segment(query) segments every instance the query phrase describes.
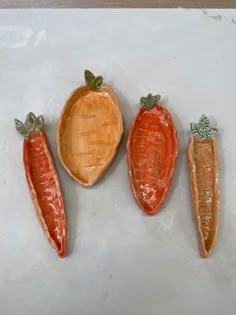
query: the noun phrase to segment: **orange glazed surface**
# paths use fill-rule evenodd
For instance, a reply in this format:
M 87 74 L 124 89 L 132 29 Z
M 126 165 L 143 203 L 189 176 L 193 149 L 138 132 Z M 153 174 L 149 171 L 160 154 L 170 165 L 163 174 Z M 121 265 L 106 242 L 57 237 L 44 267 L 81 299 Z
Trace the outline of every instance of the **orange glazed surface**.
M 115 94 L 111 88 L 104 84 L 98 91 L 94 91 L 85 86 L 79 88 L 74 91 L 69 98 L 62 112 L 58 125 L 57 140 L 58 152 L 61 162 L 72 177 L 85 186 L 91 186 L 102 176 L 112 161 L 115 155 L 123 133 L 123 121 L 118 100 Z
M 43 130 L 42 131 L 31 133 L 27 138 L 24 139 L 24 144 L 23 157 L 26 176 L 32 200 L 40 223 L 44 231 L 44 232 L 50 243 L 57 251 L 60 257 L 64 257 L 67 253 L 68 239 L 68 232 L 63 199 L 59 179 L 51 155 L 46 136 Z
M 132 191 L 135 198 L 140 207 L 148 214 L 155 214 L 160 208 L 163 203 L 171 183 L 173 173 L 178 150 L 177 137 L 175 128 L 171 117 L 168 111 L 160 105 L 156 105 L 150 110 L 146 110 L 142 107 L 132 125 L 129 134 L 127 146 L 129 173 L 130 182 Z

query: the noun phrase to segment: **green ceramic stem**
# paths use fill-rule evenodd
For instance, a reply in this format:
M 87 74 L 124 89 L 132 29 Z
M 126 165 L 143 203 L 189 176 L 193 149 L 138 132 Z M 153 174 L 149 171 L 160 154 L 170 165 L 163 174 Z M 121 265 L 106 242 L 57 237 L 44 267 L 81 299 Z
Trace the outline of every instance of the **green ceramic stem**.
M 191 123 L 190 125 L 192 134 L 196 137 L 202 140 L 206 140 L 210 138 L 210 137 L 214 137 L 218 131 L 217 128 L 211 127 L 210 124 L 208 117 L 206 115 L 202 115 L 200 118 L 198 123 Z
M 146 109 L 146 110 L 150 110 L 157 104 L 161 97 L 160 95 L 154 95 L 154 96 L 150 93 L 145 97 L 141 97 L 140 101 L 140 105 Z
M 18 132 L 25 137 L 28 137 L 29 134 L 33 132 L 37 132 L 41 130 L 43 127 L 44 123 L 44 119 L 42 115 L 37 116 L 37 117 L 31 112 L 27 115 L 25 123 L 22 123 L 20 120 L 16 119 L 14 120 L 15 124 L 15 127 Z
M 91 71 L 87 70 L 85 70 L 84 73 L 85 80 L 86 84 L 89 88 L 93 90 L 97 90 L 102 86 L 103 82 L 103 78 L 102 76 L 98 76 L 96 77 Z

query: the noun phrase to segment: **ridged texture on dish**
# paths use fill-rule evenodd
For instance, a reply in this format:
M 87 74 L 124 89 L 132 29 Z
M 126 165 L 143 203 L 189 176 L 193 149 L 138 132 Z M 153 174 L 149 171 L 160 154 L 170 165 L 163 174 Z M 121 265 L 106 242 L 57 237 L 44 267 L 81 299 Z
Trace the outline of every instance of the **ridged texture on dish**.
M 70 175 L 81 184 L 85 186 L 90 186 L 97 182 L 106 171 L 113 159 L 116 153 L 123 134 L 123 120 L 120 108 L 119 102 L 113 90 L 104 83 L 98 90 L 93 90 L 86 86 L 80 87 L 73 91 L 69 97 L 63 109 L 58 123 L 57 134 L 57 142 L 58 154 L 61 162 Z
M 211 137 L 208 139 L 200 139 L 192 135 L 191 136 L 188 146 L 187 155 L 192 201 L 194 217 L 196 222 L 200 253 L 202 257 L 208 257 L 211 253 L 216 241 L 219 219 L 219 214 L 220 194 L 219 187 L 218 164 L 218 158 L 216 141 L 215 137 Z
M 23 158 L 26 176 L 32 200 L 40 223 L 50 243 L 56 250 L 59 256 L 62 257 L 66 256 L 67 250 L 68 230 L 66 221 L 64 205 L 61 188 L 55 167 L 50 152 L 46 136 L 43 130 L 31 133 L 24 140 Z
M 129 134 L 127 144 L 128 170 L 131 188 L 134 196 L 137 202 L 144 212 L 151 215 L 156 213 L 160 208 L 164 201 L 171 184 L 173 174 L 178 151 L 177 135 L 172 118 L 168 111 L 160 105 L 157 104 L 150 109 L 141 108 L 132 125 Z

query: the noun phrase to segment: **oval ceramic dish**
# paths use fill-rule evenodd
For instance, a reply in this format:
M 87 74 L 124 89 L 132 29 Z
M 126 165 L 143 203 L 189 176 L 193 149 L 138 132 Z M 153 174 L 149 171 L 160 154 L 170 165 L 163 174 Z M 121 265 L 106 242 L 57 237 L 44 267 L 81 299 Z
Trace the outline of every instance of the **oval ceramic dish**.
M 131 188 L 135 199 L 144 212 L 150 215 L 155 214 L 160 208 L 164 201 L 171 184 L 173 173 L 178 152 L 177 136 L 173 121 L 170 114 L 165 108 L 158 104 L 160 97 L 159 95 L 153 96 L 150 94 L 146 97 L 142 97 L 140 101 L 141 107 L 130 129 L 127 144 L 128 170 Z
M 67 253 L 68 239 L 68 231 L 62 193 L 59 180 L 50 151 L 50 150 L 46 136 L 42 128 L 44 121 L 43 116 L 36 117 L 33 113 L 28 113 L 25 124 L 16 119 L 15 120 L 15 125 L 18 132 L 24 136 L 23 153 L 23 159 L 26 177 L 31 196 L 39 221 L 46 236 L 53 248 L 55 248 L 60 257 L 64 257 Z
M 113 159 L 116 153 L 123 134 L 123 120 L 118 99 L 112 88 L 103 83 L 102 77 L 95 77 L 90 71 L 85 70 L 85 80 L 87 85 L 78 88 L 74 90 L 67 100 L 59 119 L 57 130 L 57 142 L 58 154 L 61 162 L 67 171 L 76 181 L 85 186 L 92 186 L 103 175 Z
M 191 128 L 192 134 L 188 145 L 187 154 L 188 165 L 193 211 L 197 229 L 200 253 L 202 257 L 208 257 L 211 253 L 215 243 L 217 235 L 219 216 L 220 193 L 219 186 L 218 161 L 217 146 L 215 136 L 217 129 L 211 127 L 208 118 L 204 115 L 202 115 L 198 124 L 191 123 Z

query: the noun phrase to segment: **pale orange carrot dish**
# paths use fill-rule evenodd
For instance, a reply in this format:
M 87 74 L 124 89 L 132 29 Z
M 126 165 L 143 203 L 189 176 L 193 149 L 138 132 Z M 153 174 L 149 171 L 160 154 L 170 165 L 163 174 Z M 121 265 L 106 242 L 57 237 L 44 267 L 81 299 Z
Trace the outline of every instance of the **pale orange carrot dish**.
M 104 84 L 101 76 L 95 77 L 90 71 L 86 70 L 85 75 L 86 85 L 76 88 L 68 98 L 60 116 L 57 129 L 57 140 L 58 154 L 61 162 L 67 171 L 76 181 L 85 186 L 90 186 L 99 180 L 111 163 L 116 153 L 123 134 L 123 119 L 120 108 L 119 101 L 115 93 L 110 86 Z
M 219 211 L 220 195 L 219 186 L 218 161 L 217 146 L 215 136 L 217 129 L 210 126 L 209 119 L 203 114 L 197 124 L 191 123 L 191 130 L 192 134 L 188 145 L 187 154 L 188 166 L 190 182 L 190 186 L 192 199 L 193 212 L 196 224 L 200 253 L 202 257 L 208 257 L 211 253 L 215 244 L 217 234 L 219 219 Z

